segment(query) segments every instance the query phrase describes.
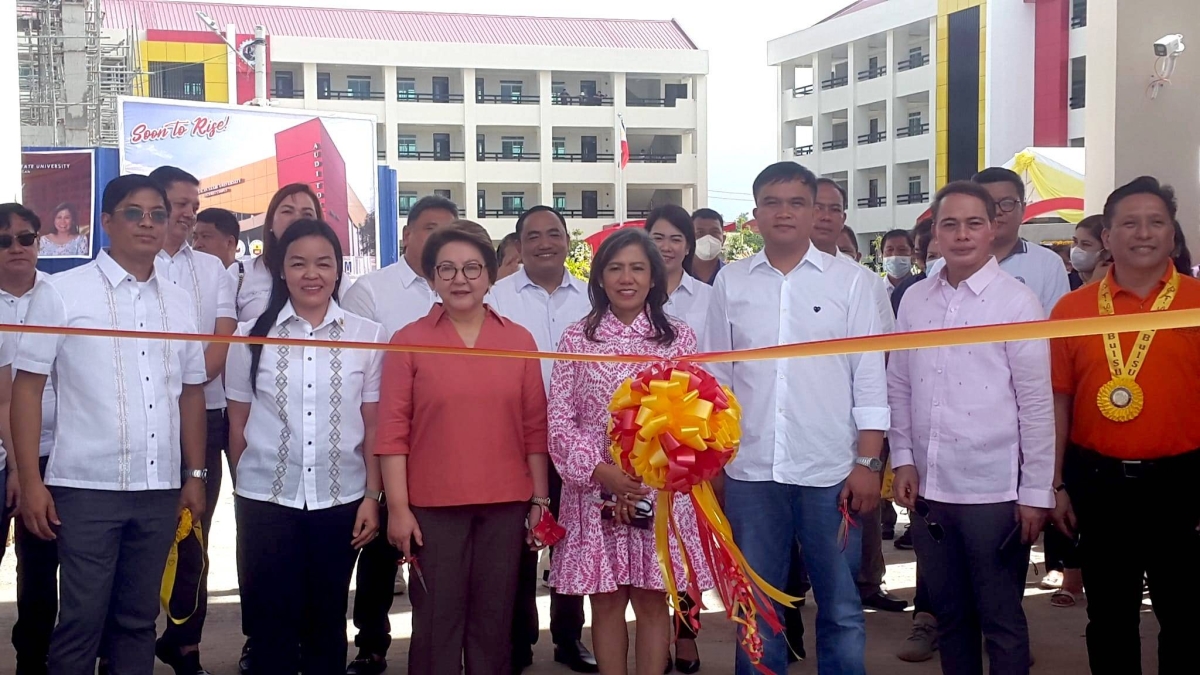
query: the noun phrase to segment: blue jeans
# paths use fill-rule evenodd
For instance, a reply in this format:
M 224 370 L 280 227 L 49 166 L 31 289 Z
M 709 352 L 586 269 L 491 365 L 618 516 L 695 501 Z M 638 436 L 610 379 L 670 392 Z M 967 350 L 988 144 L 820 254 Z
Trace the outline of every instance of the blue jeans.
M 767 482 L 738 481 L 727 477 L 725 483 L 725 507 L 737 544 L 753 569 L 775 588 L 782 589 L 786 586 L 792 543 L 799 539 L 817 605 L 816 629 L 817 663 L 819 675 L 864 675 L 865 622 L 856 579 L 862 556 L 861 528 L 851 528 L 844 551 L 838 544 L 838 535 L 841 519 L 837 501 L 843 485 L 819 488 Z M 787 646 L 782 634 L 774 634 L 760 619 L 759 629 L 764 641 L 763 665 L 773 673 L 787 672 Z M 739 646 L 736 656 L 736 674 L 754 675 L 757 671 Z M 776 611 L 782 618 L 782 610 L 777 604 Z

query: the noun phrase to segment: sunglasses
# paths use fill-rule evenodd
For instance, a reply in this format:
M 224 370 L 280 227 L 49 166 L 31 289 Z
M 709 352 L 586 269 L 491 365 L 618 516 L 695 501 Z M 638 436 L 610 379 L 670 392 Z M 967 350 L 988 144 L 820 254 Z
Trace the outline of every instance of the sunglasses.
M 37 240 L 37 234 L 32 232 L 25 232 L 14 236 L 11 234 L 0 234 L 0 249 L 8 249 L 12 247 L 14 242 L 23 247 L 29 247 L 34 245 Z
M 923 499 L 916 500 L 914 509 L 917 514 L 924 522 L 932 539 L 936 542 L 941 542 L 945 537 L 945 529 L 939 524 L 930 520 L 929 516 L 930 512 L 930 505 Z
M 132 223 L 141 223 L 148 216 L 153 224 L 157 225 L 161 225 L 166 223 L 168 219 L 168 212 L 164 209 L 154 209 L 150 211 L 146 211 L 138 207 L 132 206 L 119 211 L 119 215 L 127 222 Z

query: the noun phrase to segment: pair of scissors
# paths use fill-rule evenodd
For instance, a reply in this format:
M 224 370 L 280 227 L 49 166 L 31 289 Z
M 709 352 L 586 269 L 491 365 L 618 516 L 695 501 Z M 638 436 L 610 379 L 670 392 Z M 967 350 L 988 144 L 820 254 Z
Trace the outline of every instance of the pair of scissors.
M 428 591 L 425 579 L 417 558 L 415 555 L 410 557 L 404 557 L 400 560 L 400 564 L 408 564 L 411 572 L 415 574 L 424 592 L 427 593 Z

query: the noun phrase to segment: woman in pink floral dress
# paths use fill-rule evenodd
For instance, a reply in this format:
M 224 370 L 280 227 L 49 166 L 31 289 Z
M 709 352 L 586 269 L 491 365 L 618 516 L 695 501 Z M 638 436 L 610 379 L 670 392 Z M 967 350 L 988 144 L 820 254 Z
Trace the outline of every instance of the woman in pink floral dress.
M 670 622 L 663 578 L 656 554 L 652 517 L 646 518 L 646 500 L 654 504 L 655 492 L 626 475 L 613 463 L 609 450 L 607 406 L 619 385 L 646 365 L 558 361 L 553 370 L 548 412 L 551 456 L 563 480 L 559 520 L 568 535 L 556 545 L 552 562 L 551 583 L 560 594 L 589 596 L 592 608 L 592 634 L 599 670 L 606 675 L 626 673 L 628 645 L 625 612 L 631 602 L 637 617 L 636 673 L 661 673 L 669 658 Z M 625 228 L 606 239 L 593 261 L 589 291 L 594 306 L 587 318 L 565 329 L 558 351 L 575 353 L 655 355 L 667 360 L 696 352 L 696 336 L 685 323 L 668 317 L 662 309 L 667 299 L 665 269 L 662 258 L 643 230 Z M 689 550 L 700 551 L 694 510 L 687 498 L 676 496 L 673 507 L 679 533 Z M 701 560 L 692 560 L 700 590 L 713 587 L 711 575 Z M 676 579 L 685 584 L 681 553 L 673 537 L 670 549 Z

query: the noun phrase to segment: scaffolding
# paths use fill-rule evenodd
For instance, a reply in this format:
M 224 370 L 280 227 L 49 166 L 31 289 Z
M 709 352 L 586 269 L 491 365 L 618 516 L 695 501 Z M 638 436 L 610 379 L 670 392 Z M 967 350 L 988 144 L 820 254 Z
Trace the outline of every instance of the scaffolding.
M 17 0 L 17 9 L 22 145 L 93 147 L 118 145 L 120 137 L 117 115 L 117 97 L 128 94 L 139 79 L 135 66 L 138 62 L 136 33 L 131 28 L 124 31 L 104 31 L 101 0 Z

